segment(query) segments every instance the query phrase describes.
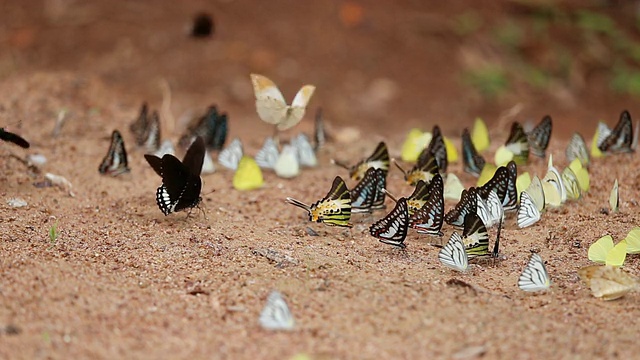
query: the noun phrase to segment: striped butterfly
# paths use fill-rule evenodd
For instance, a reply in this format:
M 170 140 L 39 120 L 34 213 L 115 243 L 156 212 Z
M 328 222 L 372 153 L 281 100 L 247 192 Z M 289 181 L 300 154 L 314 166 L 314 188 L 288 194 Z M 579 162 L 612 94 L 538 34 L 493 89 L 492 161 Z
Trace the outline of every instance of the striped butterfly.
M 479 177 L 481 172 L 484 167 L 486 161 L 477 151 L 473 143 L 468 129 L 464 127 L 462 134 L 462 152 L 464 171 L 476 177 Z
M 264 169 L 274 169 L 279 156 L 279 152 L 278 148 L 277 143 L 273 137 L 267 137 L 264 142 L 262 147 L 255 156 L 255 160 L 260 167 Z
M 563 171 L 561 175 L 563 184 L 567 195 L 567 199 L 572 200 L 578 200 L 581 196 L 581 191 L 577 177 L 573 171 L 570 167 L 566 167 Z
M 450 238 L 443 248 L 439 251 L 438 256 L 439 261 L 444 265 L 458 271 L 465 272 L 468 268 L 468 258 L 464 243 L 461 236 L 457 232 L 453 232 Z
M 351 178 L 357 181 L 361 180 L 367 169 L 371 167 L 375 168 L 379 168 L 385 171 L 385 178 L 389 168 L 389 164 L 390 160 L 388 150 L 386 145 L 384 142 L 380 142 L 377 146 L 372 155 L 365 159 L 360 161 L 356 165 L 350 166 L 332 159 L 332 163 L 340 167 L 347 169 Z
M 290 105 L 287 104 L 283 95 L 273 81 L 264 76 L 256 74 L 250 74 L 256 100 L 256 109 L 260 119 L 267 123 L 276 125 L 277 130 L 284 131 L 298 124 L 304 116 L 307 105 L 315 90 L 314 85 L 305 85 L 298 91 Z
M 131 125 L 130 128 L 134 135 L 136 141 L 136 145 L 143 148 L 148 152 L 155 152 L 160 146 L 161 135 L 159 114 L 155 111 L 148 117 L 148 109 L 146 104 L 143 104 L 138 120 Z
M 219 153 L 218 158 L 218 162 L 223 166 L 231 170 L 236 170 L 238 166 L 239 161 L 243 156 L 243 146 L 241 141 L 239 138 L 235 138 L 228 146 Z
M 195 119 L 190 125 L 179 141 L 179 145 L 183 147 L 187 147 L 195 136 L 201 136 L 205 142 L 206 148 L 210 150 L 221 150 L 226 142 L 228 127 L 228 115 L 225 113 L 219 113 L 217 107 L 214 105 L 209 107 L 204 115 Z
M 371 235 L 379 239 L 380 242 L 402 248 L 407 247 L 404 243 L 408 232 L 409 222 L 407 203 L 405 198 L 399 198 L 393 210 L 383 218 L 372 224 L 369 230 Z
M 543 291 L 549 288 L 551 283 L 543 261 L 539 254 L 535 253 L 532 253 L 529 261 L 519 278 L 518 282 L 518 286 L 521 290 L 529 292 Z
M 378 174 L 374 168 L 369 168 L 360 182 L 350 191 L 351 201 L 351 209 L 352 213 L 372 212 L 372 206 L 376 196 L 378 187 Z
M 440 174 L 436 174 L 430 185 L 431 190 L 427 199 L 423 206 L 410 217 L 409 226 L 418 230 L 418 233 L 422 234 L 426 234 L 434 236 L 440 236 L 444 235 L 441 231 L 444 219 L 444 197 L 443 195 L 444 187 L 442 178 Z
M 344 181 L 341 177 L 337 176 L 334 180 L 331 188 L 327 195 L 322 199 L 311 205 L 305 204 L 293 198 L 286 198 L 286 202 L 293 205 L 308 211 L 309 217 L 309 221 L 320 223 L 324 223 L 330 226 L 353 227 L 349 222 L 351 215 L 351 197 Z
M 634 141 L 634 136 L 632 122 L 630 114 L 626 109 L 621 113 L 619 121 L 615 127 L 602 141 L 598 143 L 598 149 L 604 153 L 622 153 L 634 151 L 633 145 Z
M 492 227 L 492 226 L 500 224 L 504 218 L 504 210 L 502 204 L 495 191 L 491 191 L 486 201 L 485 201 L 487 208 L 491 224 L 486 227 Z
M 457 203 L 455 207 L 446 214 L 444 219 L 446 223 L 460 228 L 464 227 L 465 219 L 466 215 L 470 213 L 475 213 L 477 208 L 477 189 L 472 187 L 467 190 L 466 188 L 462 193 L 461 200 Z
M 430 183 L 434 176 L 439 173 L 439 168 L 435 157 L 432 152 L 423 152 L 419 158 L 417 163 L 409 172 L 405 171 L 394 159 L 394 163 L 398 168 L 399 170 L 403 172 L 406 182 L 410 185 L 415 185 L 421 180 L 425 181 L 426 183 Z
M 274 167 L 274 171 L 276 175 L 282 178 L 294 178 L 300 174 L 300 166 L 298 158 L 298 154 L 296 149 L 292 144 L 288 144 L 283 147 L 282 151 L 278 157 Z
M 387 175 L 385 171 L 379 168 L 375 169 L 377 181 L 375 194 L 371 209 L 374 210 L 384 209 L 385 205 L 386 193 L 384 189 L 386 188 L 386 175 Z
M 488 247 L 489 243 L 489 236 L 486 227 L 479 216 L 475 213 L 470 213 L 465 216 L 463 233 L 462 237 L 465 244 L 465 250 L 469 259 L 485 256 L 489 255 Z
M 609 202 L 610 208 L 612 212 L 618 212 L 619 210 L 619 191 L 618 180 L 616 179 L 614 183 L 613 187 L 610 193 Z
M 445 174 L 448 167 L 448 162 L 446 146 L 439 126 L 435 125 L 433 128 L 431 140 L 429 144 L 420 154 L 417 161 L 418 164 L 424 163 L 428 162 L 428 158 L 432 155 L 435 159 L 438 167 L 441 174 Z
M 312 146 L 307 136 L 302 133 L 295 137 L 291 141 L 291 145 L 295 148 L 299 164 L 302 166 L 310 167 L 314 167 L 318 165 L 318 161 Z
M 477 206 L 476 213 L 485 225 L 487 228 L 491 228 L 492 224 L 493 226 L 493 221 L 491 217 L 489 212 L 489 208 L 486 201 L 478 194 L 476 192 L 477 199 L 476 204 L 477 202 Z
M 113 130 L 109 150 L 99 166 L 99 173 L 113 176 L 117 176 L 130 171 L 128 167 L 127 155 L 124 144 L 123 138 L 118 130 Z
M 510 134 L 503 148 L 512 155 L 512 159 L 508 159 L 504 162 L 499 160 L 500 148 L 496 152 L 496 164 L 504 164 L 513 159 L 517 165 L 527 165 L 529 154 L 529 145 L 527 135 L 519 122 L 513 122 L 511 129 Z
M 517 225 L 521 228 L 523 228 L 531 226 L 540 220 L 541 216 L 540 211 L 527 191 L 522 191 L 520 198 L 520 205 L 517 214 Z
M 415 186 L 413 193 L 408 197 L 406 199 L 409 215 L 412 216 L 425 204 L 430 194 L 432 185 L 429 182 L 428 184 L 423 180 L 419 180 Z M 397 198 L 395 196 L 385 189 L 385 193 L 395 202 L 397 202 Z
M 532 154 L 543 159 L 546 155 L 546 150 L 548 146 L 552 131 L 552 120 L 550 116 L 546 115 L 536 127 L 529 133 L 527 135 L 529 146 L 529 148 Z
M 274 290 L 268 295 L 267 302 L 260 315 L 259 322 L 262 327 L 267 330 L 292 330 L 295 326 L 295 322 L 290 310 L 281 293 L 275 290 Z
M 571 162 L 577 158 L 585 167 L 589 165 L 590 159 L 589 152 L 583 137 L 579 133 L 575 132 L 572 136 L 570 141 L 565 151 L 566 156 L 568 161 Z
M 514 211 L 517 207 L 517 190 L 515 184 L 517 176 L 517 168 L 515 162 L 511 161 L 507 166 L 503 166 L 497 169 L 493 177 L 484 185 L 478 189 L 478 192 L 483 199 L 487 201 L 490 192 L 494 191 L 500 200 L 505 211 Z

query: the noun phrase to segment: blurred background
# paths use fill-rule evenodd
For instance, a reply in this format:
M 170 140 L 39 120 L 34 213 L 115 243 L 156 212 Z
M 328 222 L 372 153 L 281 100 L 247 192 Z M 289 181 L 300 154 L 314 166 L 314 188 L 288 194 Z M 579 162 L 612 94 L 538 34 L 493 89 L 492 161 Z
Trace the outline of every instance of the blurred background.
M 4 81 L 43 72 L 69 73 L 101 82 L 118 93 L 118 105 L 136 113 L 143 100 L 159 108 L 166 84 L 171 90 L 171 110 L 176 117 L 215 104 L 229 113 L 232 123 L 258 123 L 249 75 L 253 71 L 273 79 L 289 101 L 302 84 L 313 84 L 317 87 L 307 118 L 321 105 L 332 124 L 339 126 L 355 125 L 382 135 L 389 131 L 419 127 L 426 130 L 438 122 L 446 134 L 459 135 L 461 125 L 469 125 L 476 116 L 482 116 L 490 126 L 498 127 L 498 119 L 507 112 L 522 121 L 539 121 L 545 113 L 553 115 L 555 134 L 567 138 L 575 128 L 590 136 L 598 119 L 614 125 L 622 109 L 627 108 L 637 117 L 634 106 L 640 95 L 640 1 L 575 1 L 529 0 L 489 1 L 361 0 L 339 1 L 229 0 L 207 1 L 167 1 L 147 0 L 119 2 L 105 1 L 49 0 L 10 1 L 0 1 L 0 76 Z M 210 36 L 192 37 L 195 16 L 203 13 L 211 16 L 213 23 Z

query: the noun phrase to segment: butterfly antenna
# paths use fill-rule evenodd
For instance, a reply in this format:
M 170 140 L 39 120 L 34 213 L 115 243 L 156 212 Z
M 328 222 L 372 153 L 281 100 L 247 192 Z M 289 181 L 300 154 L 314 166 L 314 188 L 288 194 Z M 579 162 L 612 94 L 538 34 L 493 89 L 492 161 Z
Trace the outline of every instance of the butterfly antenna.
M 310 206 L 295 199 L 291 198 L 287 197 L 289 198 L 286 198 L 286 202 L 293 205 L 301 208 L 307 211 L 310 211 Z
M 388 190 L 384 188 L 381 190 L 395 202 L 397 203 L 398 201 L 396 197 L 389 192 L 388 191 Z
M 405 177 L 407 176 L 407 172 L 403 169 L 395 159 L 396 158 L 392 159 L 392 161 L 399 170 L 403 173 Z
M 350 170 L 350 167 L 345 164 L 334 159 L 331 159 L 331 163 L 339 167 L 343 168 L 347 170 Z

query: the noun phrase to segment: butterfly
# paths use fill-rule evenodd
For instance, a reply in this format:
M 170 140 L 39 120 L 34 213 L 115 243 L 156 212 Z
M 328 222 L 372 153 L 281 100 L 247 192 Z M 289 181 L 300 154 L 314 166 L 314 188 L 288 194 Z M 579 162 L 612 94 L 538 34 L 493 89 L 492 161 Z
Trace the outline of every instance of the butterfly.
M 612 131 L 604 122 L 600 121 L 596 127 L 596 131 L 592 139 L 590 151 L 591 157 L 595 158 L 599 158 L 603 156 L 603 154 L 599 148 L 606 138 L 610 135 Z
M 301 166 L 314 167 L 318 165 L 318 161 L 312 146 L 307 137 L 307 136 L 302 133 L 295 137 L 291 141 L 291 145 L 295 148 L 298 161 Z
M 572 170 L 575 175 L 579 185 L 581 192 L 587 192 L 590 187 L 590 177 L 587 168 L 583 166 L 583 165 L 579 159 L 575 159 L 567 166 Z
M 3 128 L 0 128 L 0 139 L 1 139 L 5 141 L 11 142 L 25 149 L 30 147 L 30 143 L 26 140 L 20 136 L 11 132 L 7 131 Z
M 409 222 L 407 203 L 405 198 L 400 198 L 396 203 L 396 205 L 393 210 L 384 217 L 371 225 L 369 231 L 372 236 L 378 238 L 380 242 L 402 248 L 407 247 L 404 243 L 408 232 Z
M 428 146 L 422 151 L 418 157 L 417 162 L 419 164 L 423 164 L 428 162 L 430 155 L 434 157 L 438 167 L 440 173 L 445 174 L 448 167 L 448 162 L 447 151 L 445 143 L 439 126 L 435 125 L 433 128 L 431 141 L 430 141 Z
M 636 254 L 640 253 L 640 227 L 634 227 L 628 234 L 625 238 L 624 241 L 625 241 L 627 245 L 626 250 L 627 254 Z
M 256 108 L 260 119 L 267 123 L 276 125 L 277 130 L 283 131 L 288 129 L 299 123 L 304 116 L 307 105 L 315 90 L 315 86 L 311 85 L 305 85 L 298 91 L 290 105 L 287 104 L 282 94 L 274 82 L 264 76 L 256 74 L 250 74 L 256 100 Z
M 566 167 L 563 171 L 561 175 L 563 184 L 567 195 L 567 199 L 572 200 L 578 200 L 581 196 L 581 191 L 577 177 L 573 171 L 570 167 Z
M 487 209 L 489 216 L 489 223 L 487 223 L 487 227 L 489 228 L 502 222 L 504 218 L 504 211 L 503 206 L 495 191 L 491 191 L 488 197 L 485 202 L 487 207 Z M 479 201 L 483 199 L 477 200 Z
M 439 261 L 444 265 L 458 271 L 465 272 L 468 268 L 468 258 L 462 238 L 457 232 L 453 232 L 450 238 L 443 248 L 439 251 L 438 256 Z
M 175 156 L 175 149 L 171 141 L 171 140 L 166 139 L 168 140 L 163 141 L 159 148 L 152 154 L 156 156 L 157 157 L 162 157 L 166 154 L 170 154 Z
M 476 213 L 488 229 L 489 228 L 493 225 L 493 220 L 492 220 L 490 215 L 488 206 L 486 201 L 477 193 L 476 194 L 477 199 L 476 204 L 477 204 Z
M 529 154 L 529 145 L 527 136 L 522 127 L 518 122 L 513 122 L 510 133 L 505 145 L 496 150 L 495 159 L 495 163 L 499 165 L 507 164 L 510 160 L 514 160 L 517 165 L 527 165 Z
M 239 138 L 235 138 L 230 144 L 219 153 L 218 158 L 218 162 L 225 167 L 232 170 L 236 170 L 238 166 L 239 161 L 243 156 L 243 146 L 241 141 Z
M 99 173 L 114 176 L 129 172 L 126 150 L 125 150 L 123 138 L 118 130 L 113 130 L 109 150 L 99 166 Z
M 160 146 L 161 133 L 160 128 L 160 122 L 158 113 L 155 110 L 149 118 L 148 113 L 148 108 L 146 103 L 144 103 L 141 109 L 138 119 L 130 125 L 130 129 L 134 135 L 136 141 L 136 145 L 142 147 L 147 151 L 151 152 L 155 152 Z
M 373 210 L 385 209 L 386 191 L 385 192 L 386 184 L 386 172 L 379 168 L 375 169 L 377 180 L 378 178 L 374 199 L 371 208 Z
M 468 128 L 464 128 L 462 134 L 462 152 L 464 171 L 474 176 L 479 177 L 481 172 L 485 165 L 485 160 L 477 151 L 471 139 Z
M 442 178 L 440 174 L 436 174 L 433 179 L 430 185 L 430 192 L 423 206 L 412 215 L 410 217 L 409 226 L 418 230 L 418 233 L 422 234 L 426 234 L 434 236 L 442 236 L 443 234 L 441 230 L 444 219 L 444 197 L 443 195 L 444 187 Z
M 572 136 L 570 141 L 565 151 L 566 156 L 568 161 L 571 162 L 577 158 L 585 167 L 589 165 L 590 159 L 589 153 L 585 142 L 583 137 L 579 133 L 575 132 Z
M 323 147 L 327 141 L 327 136 L 324 123 L 323 116 L 322 108 L 319 107 L 316 112 L 314 126 L 314 150 L 317 151 Z
M 354 180 L 359 181 L 364 175 L 367 169 L 371 167 L 375 168 L 379 168 L 385 171 L 385 178 L 388 171 L 390 158 L 387 147 L 384 142 L 380 142 L 377 146 L 372 155 L 353 166 L 348 166 L 335 160 L 331 161 L 338 166 L 347 169 L 351 178 Z
M 201 136 L 205 142 L 206 149 L 217 150 L 221 150 L 223 147 L 226 141 L 228 129 L 228 117 L 226 113 L 219 113 L 217 107 L 214 105 L 209 107 L 206 113 L 200 117 L 190 126 L 182 137 L 179 142 L 182 147 L 189 143 L 194 136 Z
M 529 187 L 532 181 L 530 174 L 527 172 L 525 172 L 517 176 L 516 183 L 516 188 L 518 196 L 518 201 L 519 199 L 520 195 L 523 191 Z
M 182 162 L 172 155 L 167 154 L 160 158 L 149 154 L 145 154 L 145 158 L 154 171 L 162 177 L 163 182 L 161 186 L 157 188 L 156 195 L 156 202 L 161 211 L 166 215 L 178 211 L 195 207 L 200 203 L 202 199 L 200 195 L 202 185 L 200 176 L 205 154 L 205 145 L 203 139 L 198 136 L 188 149 L 184 157 Z
M 632 290 L 638 290 L 639 280 L 619 267 L 609 266 L 592 265 L 579 269 L 578 273 L 581 278 L 590 288 L 594 296 L 606 300 L 614 300 L 622 297 Z
M 539 221 L 541 217 L 540 211 L 532 198 L 527 191 L 523 191 L 520 196 L 520 205 L 517 212 L 517 223 L 518 227 L 523 228 L 531 226 Z
M 240 160 L 232 182 L 235 189 L 243 191 L 246 190 L 252 190 L 260 188 L 264 185 L 263 175 L 255 160 L 247 156 L 243 156 Z
M 588 256 L 589 260 L 602 264 L 614 266 L 622 266 L 626 258 L 627 250 L 627 243 L 624 239 L 614 246 L 612 235 L 606 235 L 591 244 L 588 250 Z
M 423 152 L 420 156 L 416 165 L 408 172 L 403 169 L 398 163 L 394 161 L 394 163 L 399 170 L 403 172 L 406 182 L 410 185 L 415 185 L 418 181 L 422 180 L 429 183 L 435 175 L 439 173 L 439 168 L 435 156 L 430 152 L 425 153 Z
M 527 194 L 531 201 L 535 206 L 538 212 L 542 212 L 545 208 L 545 202 L 546 204 L 545 195 L 543 188 L 542 183 L 538 177 L 534 176 L 526 190 Z
M 461 199 L 456 205 L 456 206 L 447 213 L 444 218 L 445 222 L 456 227 L 463 227 L 464 225 L 466 215 L 470 213 L 476 213 L 477 209 L 477 189 L 472 187 L 467 190 L 466 188 L 462 193 Z
M 545 203 L 552 206 L 557 207 L 564 203 L 567 198 L 566 190 L 562 181 L 561 175 L 557 169 L 553 165 L 552 155 L 549 156 L 548 170 L 545 176 L 541 181 L 545 197 Z
M 497 169 L 493 177 L 484 185 L 478 188 L 478 193 L 484 200 L 488 199 L 490 192 L 495 191 L 505 211 L 514 211 L 517 207 L 517 190 L 515 185 L 517 170 L 515 162 L 511 161 L 508 166 L 502 166 Z
M 541 121 L 531 132 L 527 134 L 528 141 L 530 150 L 535 156 L 543 158 L 546 156 L 546 150 L 548 146 L 552 131 L 552 120 L 550 116 L 546 114 Z
M 378 184 L 380 173 L 376 171 L 380 169 L 369 168 L 360 182 L 350 191 L 351 199 L 351 209 L 352 213 L 371 212 L 373 203 L 375 199 L 378 189 Z
M 298 158 L 298 154 L 296 148 L 290 144 L 286 144 L 283 148 L 275 164 L 274 169 L 277 176 L 284 178 L 294 178 L 300 174 L 300 166 Z
M 270 330 L 292 330 L 295 326 L 295 322 L 290 310 L 281 293 L 275 290 L 273 290 L 269 295 L 265 306 L 260 315 L 259 320 L 260 325 L 265 329 Z
M 489 255 L 488 249 L 489 239 L 488 233 L 485 225 L 477 214 L 473 212 L 466 215 L 464 221 L 464 226 L 462 238 L 465 245 L 465 250 L 469 259 L 477 257 L 483 257 Z
M 529 292 L 543 291 L 549 288 L 551 283 L 544 262 L 539 254 L 535 253 L 532 253 L 529 261 L 519 278 L 518 282 L 518 286 L 521 290 Z
M 486 184 L 495 174 L 498 168 L 496 165 L 487 162 L 482 169 L 476 183 L 476 187 L 480 187 Z
M 489 132 L 485 123 L 481 118 L 476 118 L 472 130 L 471 137 L 473 144 L 475 148 L 478 152 L 482 152 L 489 148 L 490 142 Z
M 428 132 L 422 132 L 420 129 L 414 128 L 409 131 L 409 132 L 402 146 L 401 155 L 401 159 L 406 162 L 416 162 L 421 152 L 427 147 L 430 142 L 432 138 L 432 134 Z
M 446 181 L 444 185 L 444 195 L 445 199 L 449 199 L 458 201 L 461 199 L 462 191 L 465 189 L 459 178 L 455 174 L 451 173 L 447 175 Z
M 610 208 L 612 212 L 618 212 L 619 210 L 619 191 L 618 180 L 616 179 L 614 183 L 613 187 L 610 193 L 609 202 Z
M 415 186 L 413 193 L 408 197 L 406 199 L 409 215 L 411 216 L 423 206 L 426 202 L 429 195 L 431 191 L 431 183 L 427 184 L 424 180 L 419 180 Z M 397 198 L 395 197 L 385 189 L 385 193 L 393 200 L 397 203 Z
M 333 181 L 331 189 L 325 197 L 310 206 L 292 198 L 286 198 L 286 202 L 293 205 L 308 211 L 309 215 L 309 221 L 320 223 L 324 223 L 330 226 L 353 227 L 349 222 L 351 215 L 351 198 L 350 193 L 344 181 L 341 177 L 337 176 Z
M 258 152 L 255 157 L 255 161 L 261 168 L 268 169 L 274 169 L 274 168 L 279 156 L 279 152 L 277 144 L 273 137 L 267 137 L 264 142 L 263 146 Z
M 622 153 L 635 151 L 632 146 L 634 140 L 634 136 L 631 117 L 628 111 L 624 110 L 621 114 L 618 124 L 615 127 L 602 141 L 598 143 L 598 149 L 604 153 Z

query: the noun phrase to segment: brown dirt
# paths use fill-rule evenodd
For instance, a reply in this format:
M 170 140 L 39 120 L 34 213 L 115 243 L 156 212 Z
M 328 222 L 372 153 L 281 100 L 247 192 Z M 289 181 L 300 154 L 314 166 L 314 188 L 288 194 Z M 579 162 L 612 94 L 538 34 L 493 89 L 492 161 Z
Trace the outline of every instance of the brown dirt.
M 638 155 L 615 156 L 592 165 L 592 189 L 584 199 L 544 214 L 542 222 L 520 231 L 511 219 L 502 233 L 502 251 L 508 259 L 495 265 L 483 264 L 464 276 L 443 268 L 436 260 L 437 249 L 428 245 L 428 239 L 411 234 L 404 254 L 368 236 L 368 225 L 382 214 L 354 217 L 355 227 L 350 231 L 307 223 L 305 213 L 283 202 L 288 195 L 309 202 L 324 196 L 333 177 L 345 172 L 328 164 L 330 158 L 356 161 L 384 137 L 394 156 L 398 156 L 404 135 L 411 126 L 429 127 L 438 122 L 453 136 L 476 115 L 488 116 L 495 147 L 507 136 L 496 120 L 501 111 L 523 101 L 522 117 L 540 118 L 544 104 L 559 125 L 549 148 L 559 165 L 565 165 L 563 153 L 571 129 L 578 128 L 589 138 L 596 121 L 603 116 L 612 125 L 623 106 L 640 115 L 628 98 L 607 95 L 608 103 L 587 91 L 573 106 L 532 94 L 487 105 L 463 89 L 453 74 L 459 69 L 452 59 L 461 45 L 439 36 L 439 21 L 464 9 L 449 4 L 426 9 L 419 1 L 379 7 L 378 2 L 359 2 L 365 10 L 365 23 L 351 29 L 338 20 L 339 4 L 274 2 L 255 4 L 238 2 L 134 3 L 117 7 L 98 2 L 81 5 L 60 0 L 21 6 L 9 2 L 2 5 L 3 20 L 0 103 L 3 124 L 32 141 L 28 152 L 0 142 L 0 327 L 0 358 L 289 358 L 302 352 L 317 358 L 632 358 L 637 352 L 637 335 L 632 326 L 639 314 L 637 293 L 609 303 L 594 298 L 579 280 L 575 270 L 587 264 L 587 246 L 605 233 L 620 239 L 639 222 L 640 183 Z M 119 178 L 102 177 L 97 170 L 114 128 L 125 130 L 145 98 L 159 108 L 162 98 L 158 80 L 165 79 L 172 88 L 172 112 L 178 120 L 189 111 L 201 111 L 213 101 L 231 114 L 230 137 L 241 136 L 247 152 L 254 154 L 271 129 L 256 118 L 247 73 L 262 72 L 280 83 L 287 98 L 303 83 L 313 83 L 319 87 L 312 106 L 323 104 L 334 127 L 356 126 L 366 135 L 351 147 L 332 144 L 320 154 L 321 165 L 288 182 L 265 172 L 265 188 L 251 192 L 236 192 L 231 185 L 232 173 L 222 170 L 203 178 L 206 217 L 198 213 L 163 216 L 155 204 L 154 191 L 161 181 L 132 146 L 132 136 L 124 130 L 132 173 Z M 280 334 L 260 329 L 257 318 L 271 289 L 283 291 L 297 322 L 297 330 Z M 541 252 L 554 283 L 550 291 L 536 295 L 523 294 L 515 285 L 532 249 Z M 33 183 L 42 179 L 13 157 L 42 152 L 49 160 L 42 171 L 63 175 L 73 183 L 74 198 L 57 188 L 36 188 Z M 193 14 L 203 9 L 213 12 L 218 26 L 213 40 L 201 42 L 184 37 L 184 28 Z M 397 92 L 390 101 L 371 104 L 363 95 L 377 79 L 390 79 Z M 609 215 L 601 213 L 615 178 L 620 180 L 621 213 Z M 268 247 L 294 259 L 293 263 L 275 264 L 254 252 Z M 391 170 L 389 188 L 396 194 L 410 193 L 399 172 Z M 56 116 L 64 108 L 69 116 L 59 137 L 50 137 Z M 29 202 L 26 208 L 11 209 L 5 201 L 16 196 Z M 626 269 L 640 276 L 638 256 L 628 257 Z M 451 169 L 469 186 L 475 182 L 456 165 Z M 542 174 L 546 162 L 536 160 L 526 170 Z M 57 223 L 60 234 L 55 244 L 49 241 L 48 230 Z M 450 284 L 455 278 L 476 286 L 475 290 Z M 319 238 L 306 235 L 307 225 L 319 232 Z M 484 5 L 483 12 L 499 12 L 500 8 Z M 163 134 L 177 140 L 180 130 Z

